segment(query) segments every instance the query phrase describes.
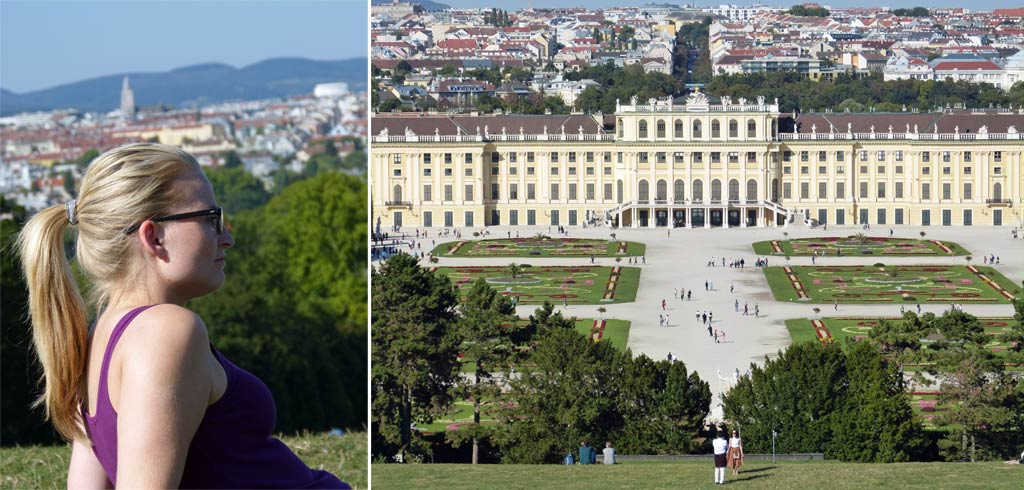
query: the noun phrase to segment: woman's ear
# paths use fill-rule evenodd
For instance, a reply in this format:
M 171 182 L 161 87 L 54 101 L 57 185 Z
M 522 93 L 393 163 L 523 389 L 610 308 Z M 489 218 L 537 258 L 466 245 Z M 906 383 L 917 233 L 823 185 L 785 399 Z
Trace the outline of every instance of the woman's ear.
M 161 260 L 166 260 L 168 256 L 168 252 L 163 243 L 163 230 L 152 221 L 147 220 L 141 224 L 139 228 L 136 232 L 143 249 L 147 255 L 154 257 Z

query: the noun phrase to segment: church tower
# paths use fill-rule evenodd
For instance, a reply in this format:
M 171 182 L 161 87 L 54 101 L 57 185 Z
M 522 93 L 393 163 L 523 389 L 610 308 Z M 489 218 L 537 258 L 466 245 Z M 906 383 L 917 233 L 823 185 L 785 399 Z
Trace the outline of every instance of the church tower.
M 125 76 L 123 80 L 123 85 L 121 95 L 120 111 L 126 116 L 130 117 L 134 117 L 136 113 L 136 109 L 133 92 L 130 86 L 128 76 Z

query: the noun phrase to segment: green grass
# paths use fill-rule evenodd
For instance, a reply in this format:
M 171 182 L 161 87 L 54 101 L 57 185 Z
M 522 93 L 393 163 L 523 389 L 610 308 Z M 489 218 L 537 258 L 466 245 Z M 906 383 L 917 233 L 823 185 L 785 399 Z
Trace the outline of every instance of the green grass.
M 835 318 L 829 317 L 820 319 L 838 344 L 846 346 L 845 339 L 869 335 L 872 328 L 879 320 L 875 318 L 851 318 L 841 317 Z M 983 325 L 985 333 L 991 336 L 992 340 L 986 346 L 994 350 L 996 355 L 1006 355 L 1007 343 L 998 341 L 997 336 L 1010 331 L 1015 320 L 1011 318 L 979 318 Z M 819 341 L 810 320 L 802 318 L 786 320 L 786 326 L 794 343 L 809 341 Z M 893 323 L 902 323 L 902 319 L 896 317 L 884 318 Z M 996 323 L 1007 323 L 1003 326 Z
M 951 252 L 947 252 L 931 240 L 903 238 L 871 237 L 865 242 L 861 242 L 851 237 L 821 237 L 786 240 L 777 240 L 782 252 L 777 251 L 770 240 L 753 243 L 754 252 L 759 255 L 812 256 L 815 250 L 830 257 L 839 254 L 845 256 L 865 256 L 874 257 L 897 256 L 938 256 L 967 255 L 971 253 L 955 242 L 941 241 Z
M 637 242 L 612 241 L 600 239 L 589 239 L 546 237 L 539 239 L 534 236 L 524 238 L 508 238 L 476 240 L 466 240 L 444 243 L 434 248 L 432 252 L 435 256 L 480 257 L 591 257 L 642 256 L 645 252 L 645 244 Z M 620 243 L 626 243 L 626 253 L 619 253 Z
M 612 300 L 603 300 L 613 267 L 591 266 L 545 266 L 527 267 L 514 284 L 509 284 L 510 277 L 505 267 L 457 266 L 455 267 L 439 267 L 437 271 L 448 275 L 464 295 L 471 283 L 480 277 L 486 278 L 493 288 L 503 294 L 517 297 L 520 304 L 541 304 L 547 302 L 558 305 L 563 303 L 563 299 L 570 305 L 634 302 L 639 282 L 640 268 L 630 267 L 622 267 Z
M 368 485 L 367 456 L 367 435 L 363 432 L 352 432 L 339 437 L 329 435 L 325 433 L 280 437 L 310 468 L 329 471 L 356 489 L 366 489 Z M 0 447 L 0 489 L 38 489 L 65 488 L 70 450 L 70 445 L 48 446 Z
M 627 346 L 628 339 L 631 322 L 626 320 L 611 319 L 607 319 L 601 342 L 606 342 L 610 344 L 620 351 L 625 351 Z M 595 319 L 576 320 L 575 327 L 578 332 L 589 337 Z
M 965 303 L 996 304 L 1011 303 L 1009 299 L 964 266 L 919 265 L 898 267 L 898 277 L 891 277 L 877 267 L 864 265 L 860 266 L 792 266 L 793 270 L 802 287 L 808 303 L 852 303 L 873 304 L 877 303 L 934 304 Z M 801 296 L 784 271 L 784 267 L 769 267 L 764 269 L 767 280 L 776 300 L 785 301 L 801 301 Z M 1021 295 L 1021 288 L 991 267 L 977 267 L 979 273 L 989 278 L 1012 295 Z
M 448 464 L 372 465 L 373 489 L 431 489 L 462 490 L 492 488 L 529 490 L 575 488 L 627 489 L 702 489 L 721 488 L 713 483 L 713 468 L 710 462 L 686 462 L 628 463 L 608 466 L 602 465 L 476 465 Z M 876 464 L 843 463 L 831 461 L 817 462 L 757 462 L 749 461 L 735 477 L 727 469 L 726 486 L 748 489 L 810 489 L 827 488 L 831 490 L 891 488 L 931 490 L 942 488 L 998 490 L 1018 488 L 1024 472 L 1024 467 L 996 462 L 974 463 L 922 463 Z

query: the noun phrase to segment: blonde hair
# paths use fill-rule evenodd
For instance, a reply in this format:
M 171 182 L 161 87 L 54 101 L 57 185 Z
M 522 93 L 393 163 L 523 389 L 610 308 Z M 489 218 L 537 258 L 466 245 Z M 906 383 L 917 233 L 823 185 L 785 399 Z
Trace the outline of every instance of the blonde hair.
M 175 200 L 173 181 L 190 169 L 198 171 L 199 165 L 193 157 L 180 149 L 160 144 L 140 143 L 115 148 L 99 156 L 91 163 L 82 180 L 77 201 L 44 209 L 29 220 L 18 237 L 18 246 L 29 293 L 29 309 L 33 330 L 33 343 L 43 371 L 41 381 L 45 389 L 34 405 L 44 405 L 46 416 L 65 439 L 83 439 L 79 408 L 83 398 L 80 392 L 86 371 L 88 329 L 85 304 L 64 251 L 64 235 L 68 225 L 77 223 L 76 259 L 91 285 L 89 297 L 98 312 L 107 304 L 115 287 L 131 281 L 136 273 L 131 252 L 132 235 L 124 233 L 129 227 L 160 215 L 170 209 Z

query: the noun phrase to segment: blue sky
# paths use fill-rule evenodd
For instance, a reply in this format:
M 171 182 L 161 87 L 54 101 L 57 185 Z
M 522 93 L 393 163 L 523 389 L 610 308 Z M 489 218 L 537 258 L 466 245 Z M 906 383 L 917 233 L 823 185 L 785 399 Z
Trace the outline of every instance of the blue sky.
M 685 4 L 694 4 L 702 6 L 716 6 L 724 4 L 743 5 L 751 5 L 757 3 L 771 6 L 786 7 L 815 0 L 764 0 L 760 1 L 723 0 L 701 1 L 631 0 L 494 0 L 489 2 L 477 0 L 434 0 L 457 8 L 472 8 L 481 6 L 502 8 L 510 11 L 524 9 L 529 3 L 535 8 L 570 7 L 581 7 L 598 8 L 616 6 L 637 6 L 651 3 L 680 5 Z M 965 5 L 962 0 L 889 0 L 885 1 L 869 0 L 842 0 L 834 1 L 816 0 L 821 5 L 829 5 L 841 7 L 887 6 L 893 8 L 921 6 L 931 8 L 954 7 L 964 7 L 976 10 L 991 10 L 997 8 L 1022 7 L 1022 0 L 985 0 L 977 4 Z
M 302 57 L 319 60 L 331 60 L 367 56 L 367 0 L 215 1 L 167 1 L 139 0 L 106 1 L 0 0 L 0 87 L 20 93 L 99 76 L 127 72 L 157 72 L 199 63 L 220 62 L 239 67 L 273 57 Z

